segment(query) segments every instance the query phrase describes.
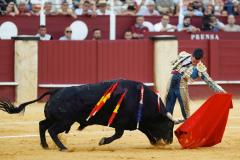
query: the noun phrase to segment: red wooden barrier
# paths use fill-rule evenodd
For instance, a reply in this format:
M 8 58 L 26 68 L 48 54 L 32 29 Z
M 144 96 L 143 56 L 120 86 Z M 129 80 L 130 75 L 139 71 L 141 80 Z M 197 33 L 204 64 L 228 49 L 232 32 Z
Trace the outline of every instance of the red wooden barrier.
M 239 52 L 240 48 L 239 44 L 240 42 L 235 40 L 215 40 L 211 41 L 200 41 L 204 43 L 199 43 L 199 41 L 179 41 L 180 47 L 186 43 L 190 46 L 191 50 L 192 49 L 196 47 L 200 47 L 204 49 L 207 54 L 207 56 L 205 56 L 205 64 L 208 64 L 208 71 L 213 79 L 215 80 L 226 81 L 238 81 L 238 83 L 236 84 L 223 84 L 220 85 L 228 92 L 232 94 L 236 99 L 236 97 L 240 97 L 240 83 L 239 85 L 240 77 L 240 70 L 237 68 L 240 68 L 240 62 L 239 60 L 240 56 Z M 210 89 L 205 85 L 200 85 L 202 86 L 190 86 L 190 93 L 191 97 L 200 98 L 204 98 L 208 97 L 213 94 L 213 91 Z
M 97 81 L 97 69 L 96 71 L 97 65 L 97 45 L 96 41 L 39 41 L 39 78 L 38 80 L 40 84 L 48 83 L 56 84 L 75 83 L 79 84 L 80 83 L 93 83 Z
M 135 80 L 145 82 L 153 82 L 153 45 L 151 41 L 145 40 L 140 41 L 136 40 L 124 41 L 126 40 L 112 41 L 105 40 L 107 41 L 74 41 L 70 42 L 56 41 L 39 41 L 39 84 L 78 84 L 93 83 L 104 80 L 122 78 Z M 39 88 L 39 94 L 46 90 L 46 88 Z
M 145 82 L 153 82 L 153 42 L 146 40 L 139 41 L 137 40 L 125 41 L 127 40 L 120 40 L 118 41 L 99 41 L 98 46 L 98 80 L 102 80 L 120 78 L 130 79 Z
M 104 80 L 118 78 L 124 78 L 146 82 L 153 82 L 153 71 L 152 67 L 153 61 L 153 42 L 149 40 L 136 40 L 126 41 L 122 40 L 114 41 L 102 40 L 104 41 L 73 41 L 69 42 L 63 41 L 39 41 L 39 71 L 38 84 L 78 84 L 93 83 Z M 179 40 L 179 51 L 185 50 L 186 51 L 191 52 L 198 47 L 202 48 L 205 52 L 204 63 L 208 66 L 208 71 L 214 80 L 231 80 L 240 81 L 240 65 L 239 61 L 240 55 L 238 52 L 240 50 L 239 41 L 222 40 L 216 41 L 199 41 Z M 14 46 L 13 41 L 2 41 L 0 43 L 0 82 L 14 82 Z M 213 92 L 205 86 L 190 86 L 190 91 L 191 97 L 208 96 Z M 13 100 L 15 96 L 15 86 L 0 86 L 0 97 L 6 97 Z M 228 92 L 239 95 L 239 84 L 228 84 L 223 85 Z M 41 88 L 39 93 L 45 90 Z
M 153 71 L 152 67 L 153 61 L 153 42 L 149 40 L 143 40 L 139 41 L 135 40 L 127 41 L 123 40 L 113 41 L 104 40 L 104 41 L 65 42 L 54 41 L 50 42 L 39 42 L 39 83 L 55 84 L 84 83 L 91 83 L 104 80 L 120 78 L 130 79 L 145 82 L 153 82 Z M 214 80 L 239 80 L 240 76 L 238 68 L 240 67 L 240 63 L 238 63 L 239 56 L 238 51 L 238 41 L 211 41 L 205 40 L 201 41 L 181 40 L 179 42 L 179 52 L 184 50 L 191 53 L 196 48 L 201 48 L 205 51 L 204 62 L 208 68 L 208 72 Z M 190 87 L 190 93 L 191 97 L 207 97 L 214 93 L 205 85 L 195 85 Z M 240 84 L 228 84 L 223 85 L 228 92 L 239 95 L 237 88 Z M 83 59 L 80 63 L 75 59 Z M 77 75 L 76 73 L 81 73 Z
M 190 98 L 194 100 L 197 99 L 206 99 L 215 93 L 206 85 L 191 85 L 190 84 L 189 89 Z M 234 98 L 240 98 L 240 84 L 220 84 L 228 93 L 232 94 Z
M 223 40 L 221 41 L 210 41 L 209 48 L 210 46 L 211 60 L 210 58 L 211 68 L 211 73 L 213 77 L 214 78 L 220 80 L 240 80 L 240 69 L 239 71 L 240 65 L 240 41 L 230 40 Z
M 14 42 L 10 40 L 1 40 L 0 43 L 0 82 L 14 82 Z M 1 85 L 0 86 L 0 97 L 9 99 L 9 100 L 13 101 L 15 98 L 15 86 Z

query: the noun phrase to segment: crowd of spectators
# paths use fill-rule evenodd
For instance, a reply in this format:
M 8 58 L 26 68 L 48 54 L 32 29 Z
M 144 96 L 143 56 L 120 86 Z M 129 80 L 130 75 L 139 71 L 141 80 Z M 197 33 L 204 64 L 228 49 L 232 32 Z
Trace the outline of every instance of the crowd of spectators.
M 38 32 L 35 36 L 40 38 L 40 40 L 52 40 L 53 38 L 47 31 L 47 27 L 44 25 L 40 25 L 38 31 Z M 67 26 L 64 31 L 64 35 L 59 38 L 59 40 L 75 40 L 72 37 L 72 30 L 70 26 Z M 99 28 L 95 28 L 94 30 L 93 28 L 92 36 L 92 40 L 101 40 L 102 38 L 102 32 Z M 126 39 L 132 39 L 132 37 L 127 36 L 128 38 Z M 131 35 L 131 30 L 130 33 Z
M 182 24 L 179 24 L 176 26 L 169 24 L 170 19 L 170 15 L 163 15 L 160 22 L 155 24 L 154 26 L 154 30 L 158 32 L 172 32 L 176 31 L 183 32 L 191 32 L 193 33 L 201 31 L 201 29 L 191 24 L 191 17 L 189 16 L 185 16 Z M 227 24 L 223 24 L 223 23 L 219 21 L 215 15 L 211 15 L 207 21 L 203 25 L 203 26 L 202 30 L 206 31 L 219 32 L 217 31 L 234 32 L 240 32 L 240 25 L 235 24 L 235 18 L 233 15 L 229 15 L 227 20 Z M 132 39 L 140 39 L 144 38 L 145 34 L 145 33 L 149 32 L 148 26 L 144 26 L 144 20 L 145 22 L 144 16 L 136 16 L 136 20 L 135 24 L 130 27 L 124 32 L 123 39 L 129 40 Z M 50 40 L 54 38 L 49 34 L 47 34 L 47 30 L 46 26 L 41 26 L 40 24 L 38 32 L 36 36 L 40 37 L 41 40 Z M 73 39 L 72 38 L 72 31 L 71 27 L 66 27 L 64 31 L 64 35 L 58 40 L 75 40 Z M 101 40 L 102 38 L 102 33 L 101 29 L 97 28 L 96 28 L 92 30 L 92 35 L 91 39 L 94 40 Z
M 203 31 L 220 32 L 218 31 L 233 32 L 240 32 L 240 25 L 236 24 L 235 16 L 230 14 L 227 18 L 227 24 L 222 23 L 217 17 L 217 16 L 212 14 L 204 16 L 202 22 L 203 22 L 201 28 L 199 28 L 191 24 L 191 16 L 186 16 L 183 18 L 183 22 L 178 24 L 177 26 L 170 24 L 170 16 L 166 14 L 161 16 L 161 20 L 153 26 L 155 32 L 176 32 L 174 31 L 183 32 L 189 32 L 193 33 Z M 143 25 L 144 20 L 145 21 L 143 16 L 137 16 L 135 24 L 132 26 L 131 30 L 134 38 L 138 39 L 143 37 L 144 33 L 148 32 L 150 31 L 148 27 Z
M 183 31 L 188 32 L 211 31 L 216 32 L 221 31 L 232 32 L 236 32 L 240 31 L 240 26 L 237 24 L 234 17 L 240 15 L 240 0 L 183 0 L 180 10 L 180 0 L 114 0 L 114 14 L 121 15 L 136 16 L 136 21 L 134 25 L 129 27 L 125 32 L 123 36 L 126 39 L 139 39 L 144 38 L 144 34 L 151 30 L 144 23 L 146 16 L 159 16 L 159 21 L 153 27 L 151 31 L 160 32 L 172 32 L 176 31 L 183 32 Z M 46 0 L 44 5 L 45 15 L 67 15 L 76 18 L 80 15 L 91 16 L 106 15 L 110 15 L 110 0 Z M 12 16 L 23 15 L 29 16 L 33 15 L 40 16 L 41 4 L 41 0 L 0 0 L 0 14 Z M 39 31 L 37 35 L 43 40 L 49 40 L 53 38 L 49 35 L 46 35 L 46 26 L 40 26 Z M 172 25 L 170 20 L 171 16 L 179 16 L 179 14 L 183 15 L 183 21 L 177 25 Z M 191 20 L 193 16 L 202 17 L 202 27 L 197 27 L 191 24 Z M 70 27 L 67 27 L 64 32 L 64 36 L 61 37 L 60 40 L 71 40 L 71 36 L 72 32 Z M 96 40 L 101 39 L 101 30 L 97 29 L 94 30 L 92 39 Z M 218 18 L 220 16 L 227 16 L 227 24 L 222 23 Z
M 117 15 L 128 15 L 133 16 L 137 15 L 150 16 L 162 16 L 160 15 L 178 16 L 180 11 L 179 0 L 114 0 L 114 13 Z M 88 15 L 92 16 L 99 15 L 110 15 L 110 0 L 46 0 L 44 9 L 47 15 L 69 15 L 75 17 L 78 15 Z M 240 15 L 240 0 L 183 0 L 182 10 L 183 16 L 202 16 L 206 15 L 211 14 L 218 16 L 236 15 Z M 1 15 L 9 15 L 13 16 L 20 15 L 39 15 L 40 10 L 41 6 L 41 0 L 0 0 L 0 11 Z

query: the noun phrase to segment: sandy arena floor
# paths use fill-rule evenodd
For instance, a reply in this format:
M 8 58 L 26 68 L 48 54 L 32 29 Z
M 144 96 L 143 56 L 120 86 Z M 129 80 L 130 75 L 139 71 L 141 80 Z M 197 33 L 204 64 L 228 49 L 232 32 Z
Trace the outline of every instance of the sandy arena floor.
M 47 139 L 50 149 L 48 150 L 44 150 L 39 146 L 38 126 L 38 122 L 43 119 L 43 104 L 34 104 L 27 107 L 24 116 L 20 115 L 10 115 L 0 111 L 0 160 L 78 160 L 96 160 L 115 160 L 119 159 L 140 160 L 161 159 L 162 160 L 171 160 L 175 159 L 180 160 L 240 160 L 240 154 L 239 150 L 240 146 L 240 108 L 239 110 L 240 100 L 234 100 L 234 107 L 230 112 L 229 118 L 222 143 L 219 144 L 213 147 L 193 149 L 182 149 L 175 136 L 174 141 L 171 145 L 163 147 L 154 147 L 150 145 L 146 137 L 138 131 L 126 131 L 122 138 L 108 145 L 102 146 L 98 146 L 98 143 L 101 138 L 106 136 L 110 136 L 115 132 L 110 128 L 99 126 L 91 126 L 80 132 L 76 130 L 77 126 L 74 124 L 69 134 L 63 134 L 61 138 L 66 146 L 72 151 L 70 152 L 60 152 L 53 143 L 48 134 Z M 192 111 L 196 110 L 203 102 L 203 101 L 196 101 L 192 102 Z M 180 117 L 179 106 L 176 106 L 175 117 Z

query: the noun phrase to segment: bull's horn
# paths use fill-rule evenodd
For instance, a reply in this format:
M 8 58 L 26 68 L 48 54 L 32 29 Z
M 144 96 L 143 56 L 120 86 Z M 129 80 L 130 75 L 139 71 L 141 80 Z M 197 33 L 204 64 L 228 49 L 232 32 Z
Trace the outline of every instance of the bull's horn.
M 179 123 L 178 120 L 174 119 L 171 113 L 169 112 L 167 112 L 166 115 L 170 120 L 174 122 L 174 124 L 178 124 Z

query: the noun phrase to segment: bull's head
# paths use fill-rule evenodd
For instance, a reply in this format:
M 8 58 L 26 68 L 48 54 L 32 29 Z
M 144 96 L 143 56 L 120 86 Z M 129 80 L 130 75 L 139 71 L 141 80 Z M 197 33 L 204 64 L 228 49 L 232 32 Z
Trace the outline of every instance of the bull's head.
M 147 121 L 144 122 L 139 129 L 147 136 L 149 140 L 152 145 L 162 145 L 171 144 L 173 140 L 173 132 L 174 122 L 168 118 L 165 114 L 158 114 L 157 116 L 152 118 L 151 120 Z

